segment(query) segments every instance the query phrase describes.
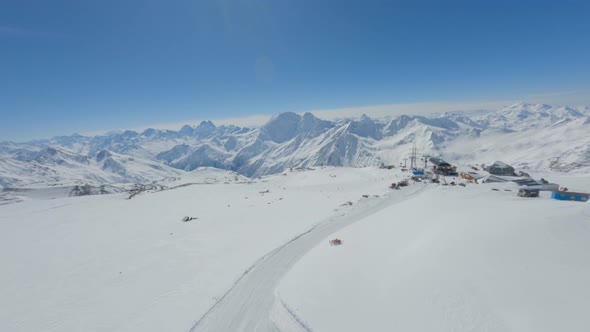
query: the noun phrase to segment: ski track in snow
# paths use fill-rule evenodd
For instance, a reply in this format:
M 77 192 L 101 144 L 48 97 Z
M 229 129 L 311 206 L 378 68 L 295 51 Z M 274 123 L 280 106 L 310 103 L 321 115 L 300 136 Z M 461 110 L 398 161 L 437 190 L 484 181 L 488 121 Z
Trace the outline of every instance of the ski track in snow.
M 311 328 L 303 323 L 300 317 L 295 316 L 293 312 L 284 306 L 276 293 L 276 288 L 283 277 L 306 253 L 323 240 L 335 232 L 383 209 L 407 199 L 425 189 L 427 185 L 423 184 L 416 184 L 399 191 L 394 191 L 378 198 L 374 197 L 360 200 L 344 214 L 340 213 L 320 222 L 305 232 L 300 234 L 291 240 L 257 260 L 211 308 L 195 323 L 189 332 L 208 331 L 280 331 L 280 327 L 272 319 L 270 314 L 273 309 L 285 311 L 297 323 L 299 331 L 311 331 Z M 345 239 L 343 245 L 347 244 Z

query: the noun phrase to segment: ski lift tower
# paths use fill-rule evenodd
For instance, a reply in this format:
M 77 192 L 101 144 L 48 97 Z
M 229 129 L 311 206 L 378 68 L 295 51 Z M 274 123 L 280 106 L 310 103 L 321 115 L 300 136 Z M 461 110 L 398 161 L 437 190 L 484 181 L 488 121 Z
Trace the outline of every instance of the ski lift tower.
M 424 167 L 424 171 L 428 170 L 427 169 L 428 163 L 428 161 L 430 157 L 430 155 L 426 154 L 423 155 Z
M 410 160 L 411 162 L 410 169 L 413 170 L 417 169 L 417 150 L 415 144 L 412 149 Z

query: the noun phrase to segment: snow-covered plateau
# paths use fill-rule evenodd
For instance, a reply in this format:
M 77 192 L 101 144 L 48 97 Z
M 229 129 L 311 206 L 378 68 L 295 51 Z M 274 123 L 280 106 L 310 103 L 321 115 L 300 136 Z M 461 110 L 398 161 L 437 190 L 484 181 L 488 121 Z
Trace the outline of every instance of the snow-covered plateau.
M 400 167 L 415 145 L 422 156 L 441 156 L 467 173 L 484 174 L 480 165 L 502 160 L 536 179 L 543 178 L 571 191 L 590 192 L 590 109 L 530 104 L 516 104 L 494 112 L 452 113 L 433 116 L 401 116 L 388 120 L 367 118 L 327 121 L 308 114 L 283 113 L 259 128 L 219 127 L 208 121 L 176 131 L 149 129 L 141 133 L 129 131 L 92 137 L 74 135 L 24 143 L 0 143 L 0 331 L 77 331 L 412 331 L 588 331 L 590 300 L 590 203 L 554 200 L 543 190 L 538 198 L 517 197 L 520 186 L 513 182 L 484 183 L 451 176 L 439 182 L 410 180 L 411 173 Z M 390 185 L 408 179 L 409 185 L 395 191 Z M 336 237 L 342 245 L 330 245 Z
M 0 279 L 0 331 L 335 331 L 390 330 L 421 331 L 433 329 L 441 331 L 505 330 L 532 331 L 585 331 L 590 323 L 586 310 L 590 305 L 587 281 L 590 277 L 590 204 L 552 200 L 544 191 L 540 198 L 518 198 L 516 183 L 468 183 L 465 187 L 419 182 L 394 191 L 387 185 L 408 178 L 408 172 L 376 168 L 322 167 L 311 170 L 295 170 L 251 180 L 224 170 L 201 168 L 184 177 L 166 179 L 166 189 L 141 192 L 130 199 L 128 192 L 96 196 L 66 197 L 28 197 L 19 203 L 0 205 L 0 253 L 3 267 Z M 537 175 L 579 191 L 590 188 L 590 176 L 547 172 Z M 329 246 L 329 240 L 338 237 L 344 242 L 341 246 Z
M 388 207 L 332 235 L 343 240 L 343 245 L 337 248 L 331 247 L 324 241 L 311 250 L 289 273 L 277 289 L 277 296 L 314 331 L 586 331 L 590 325 L 587 309 L 590 304 L 590 289 L 586 286 L 590 276 L 590 204 L 558 201 L 544 195 L 539 199 L 521 198 L 512 192 L 490 190 L 490 185 L 474 185 L 461 188 L 438 186 L 425 191 L 409 200 Z M 579 178 L 586 188 L 590 188 L 590 177 Z

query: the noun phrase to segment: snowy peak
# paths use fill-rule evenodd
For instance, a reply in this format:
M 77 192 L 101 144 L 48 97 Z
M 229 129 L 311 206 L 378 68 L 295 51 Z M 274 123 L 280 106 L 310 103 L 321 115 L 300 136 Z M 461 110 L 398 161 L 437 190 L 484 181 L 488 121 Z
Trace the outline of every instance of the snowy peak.
M 415 116 L 401 115 L 387 123 L 384 127 L 382 132 L 386 136 L 394 136 L 402 130 L 406 128 L 418 126 L 423 126 L 435 128 L 439 130 L 457 131 L 461 129 L 461 126 L 457 123 L 459 119 L 467 127 L 479 128 L 480 126 L 474 121 L 465 116 L 460 116 L 456 115 L 431 118 L 420 116 Z
M 130 139 L 136 137 L 140 135 L 137 132 L 129 130 L 127 130 L 123 132 L 119 137 L 120 140 Z
M 382 137 L 382 131 L 384 124 L 380 122 L 374 120 L 364 114 L 363 114 L 358 121 L 354 120 L 349 121 L 348 130 L 351 133 L 361 137 L 370 138 L 377 140 L 380 140 Z
M 202 121 L 194 130 L 192 134 L 199 138 L 204 138 L 209 137 L 214 134 L 215 131 L 217 127 L 210 121 Z
M 322 120 L 314 116 L 312 113 L 306 112 L 300 120 L 296 129 L 295 134 L 298 135 L 303 135 L 307 136 L 314 137 L 326 130 L 333 127 L 333 124 L 329 121 Z
M 450 114 L 449 113 L 448 118 L 458 124 L 463 124 L 469 127 L 471 127 L 479 129 L 483 129 L 484 127 L 482 124 L 475 121 L 469 117 L 462 114 Z
M 545 104 L 538 104 L 519 102 L 521 103 L 516 103 L 505 107 L 499 110 L 500 113 L 512 113 L 516 112 L 533 113 L 540 113 L 545 112 L 553 108 L 552 106 Z
M 141 135 L 143 136 L 150 137 L 155 135 L 157 131 L 153 128 L 149 128 L 145 130 L 144 130 Z
M 410 122 L 414 120 L 414 117 L 413 117 L 406 115 L 401 115 L 390 121 L 384 128 L 384 135 L 389 136 L 395 135 L 397 133 L 402 129 L 409 125 Z
M 184 136 L 189 136 L 193 135 L 194 129 L 194 128 L 189 125 L 185 125 L 180 129 L 179 134 L 180 134 Z
M 291 139 L 295 134 L 300 121 L 302 117 L 295 113 L 289 112 L 285 112 L 272 117 L 261 129 L 261 132 L 265 134 L 268 138 L 274 142 L 278 143 L 282 143 Z

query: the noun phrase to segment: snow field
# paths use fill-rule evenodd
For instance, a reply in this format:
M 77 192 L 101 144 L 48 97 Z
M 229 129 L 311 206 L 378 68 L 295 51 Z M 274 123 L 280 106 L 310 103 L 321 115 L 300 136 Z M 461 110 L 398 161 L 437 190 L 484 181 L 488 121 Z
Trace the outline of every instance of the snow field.
M 402 175 L 389 171 L 370 168 L 327 168 L 263 178 L 254 183 L 227 183 L 233 174 L 210 174 L 210 170 L 178 182 L 187 186 L 155 193 L 143 193 L 128 201 L 125 194 L 63 198 L 44 200 L 29 199 L 24 202 L 0 206 L 0 255 L 3 267 L 0 276 L 0 331 L 187 331 L 219 299 L 248 268 L 261 257 L 328 217 L 345 212 L 349 207 L 339 206 L 346 201 L 356 202 L 363 194 L 380 195 L 389 191 L 387 184 L 400 180 Z M 184 223 L 180 220 L 186 215 L 199 219 Z M 213 184 L 191 184 L 189 183 L 217 182 Z
M 343 246 L 329 247 L 326 239 L 309 252 L 284 278 L 277 291 L 278 296 L 314 331 L 485 331 L 586 331 L 589 324 L 590 290 L 587 286 L 590 274 L 590 204 L 551 200 L 547 192 L 537 199 L 520 198 L 506 185 L 490 184 L 486 185 L 469 185 L 465 188 L 436 186 L 405 201 L 385 209 L 330 236 L 343 239 Z M 580 186 L 589 188 L 590 177 L 577 179 Z M 490 191 L 492 187 L 503 188 L 499 191 Z
M 312 248 L 327 236 L 346 226 L 361 220 L 365 217 L 392 205 L 413 195 L 417 192 L 425 189 L 428 185 L 421 184 L 413 186 L 402 191 L 393 191 L 381 197 L 370 196 L 358 201 L 354 206 L 344 209 L 337 214 L 328 218 L 269 253 L 257 261 L 235 284 L 207 314 L 200 319 L 190 331 L 275 331 L 279 330 L 296 331 L 306 331 L 305 323 L 296 316 L 276 295 L 276 288 L 280 281 L 296 262 L 300 259 Z

